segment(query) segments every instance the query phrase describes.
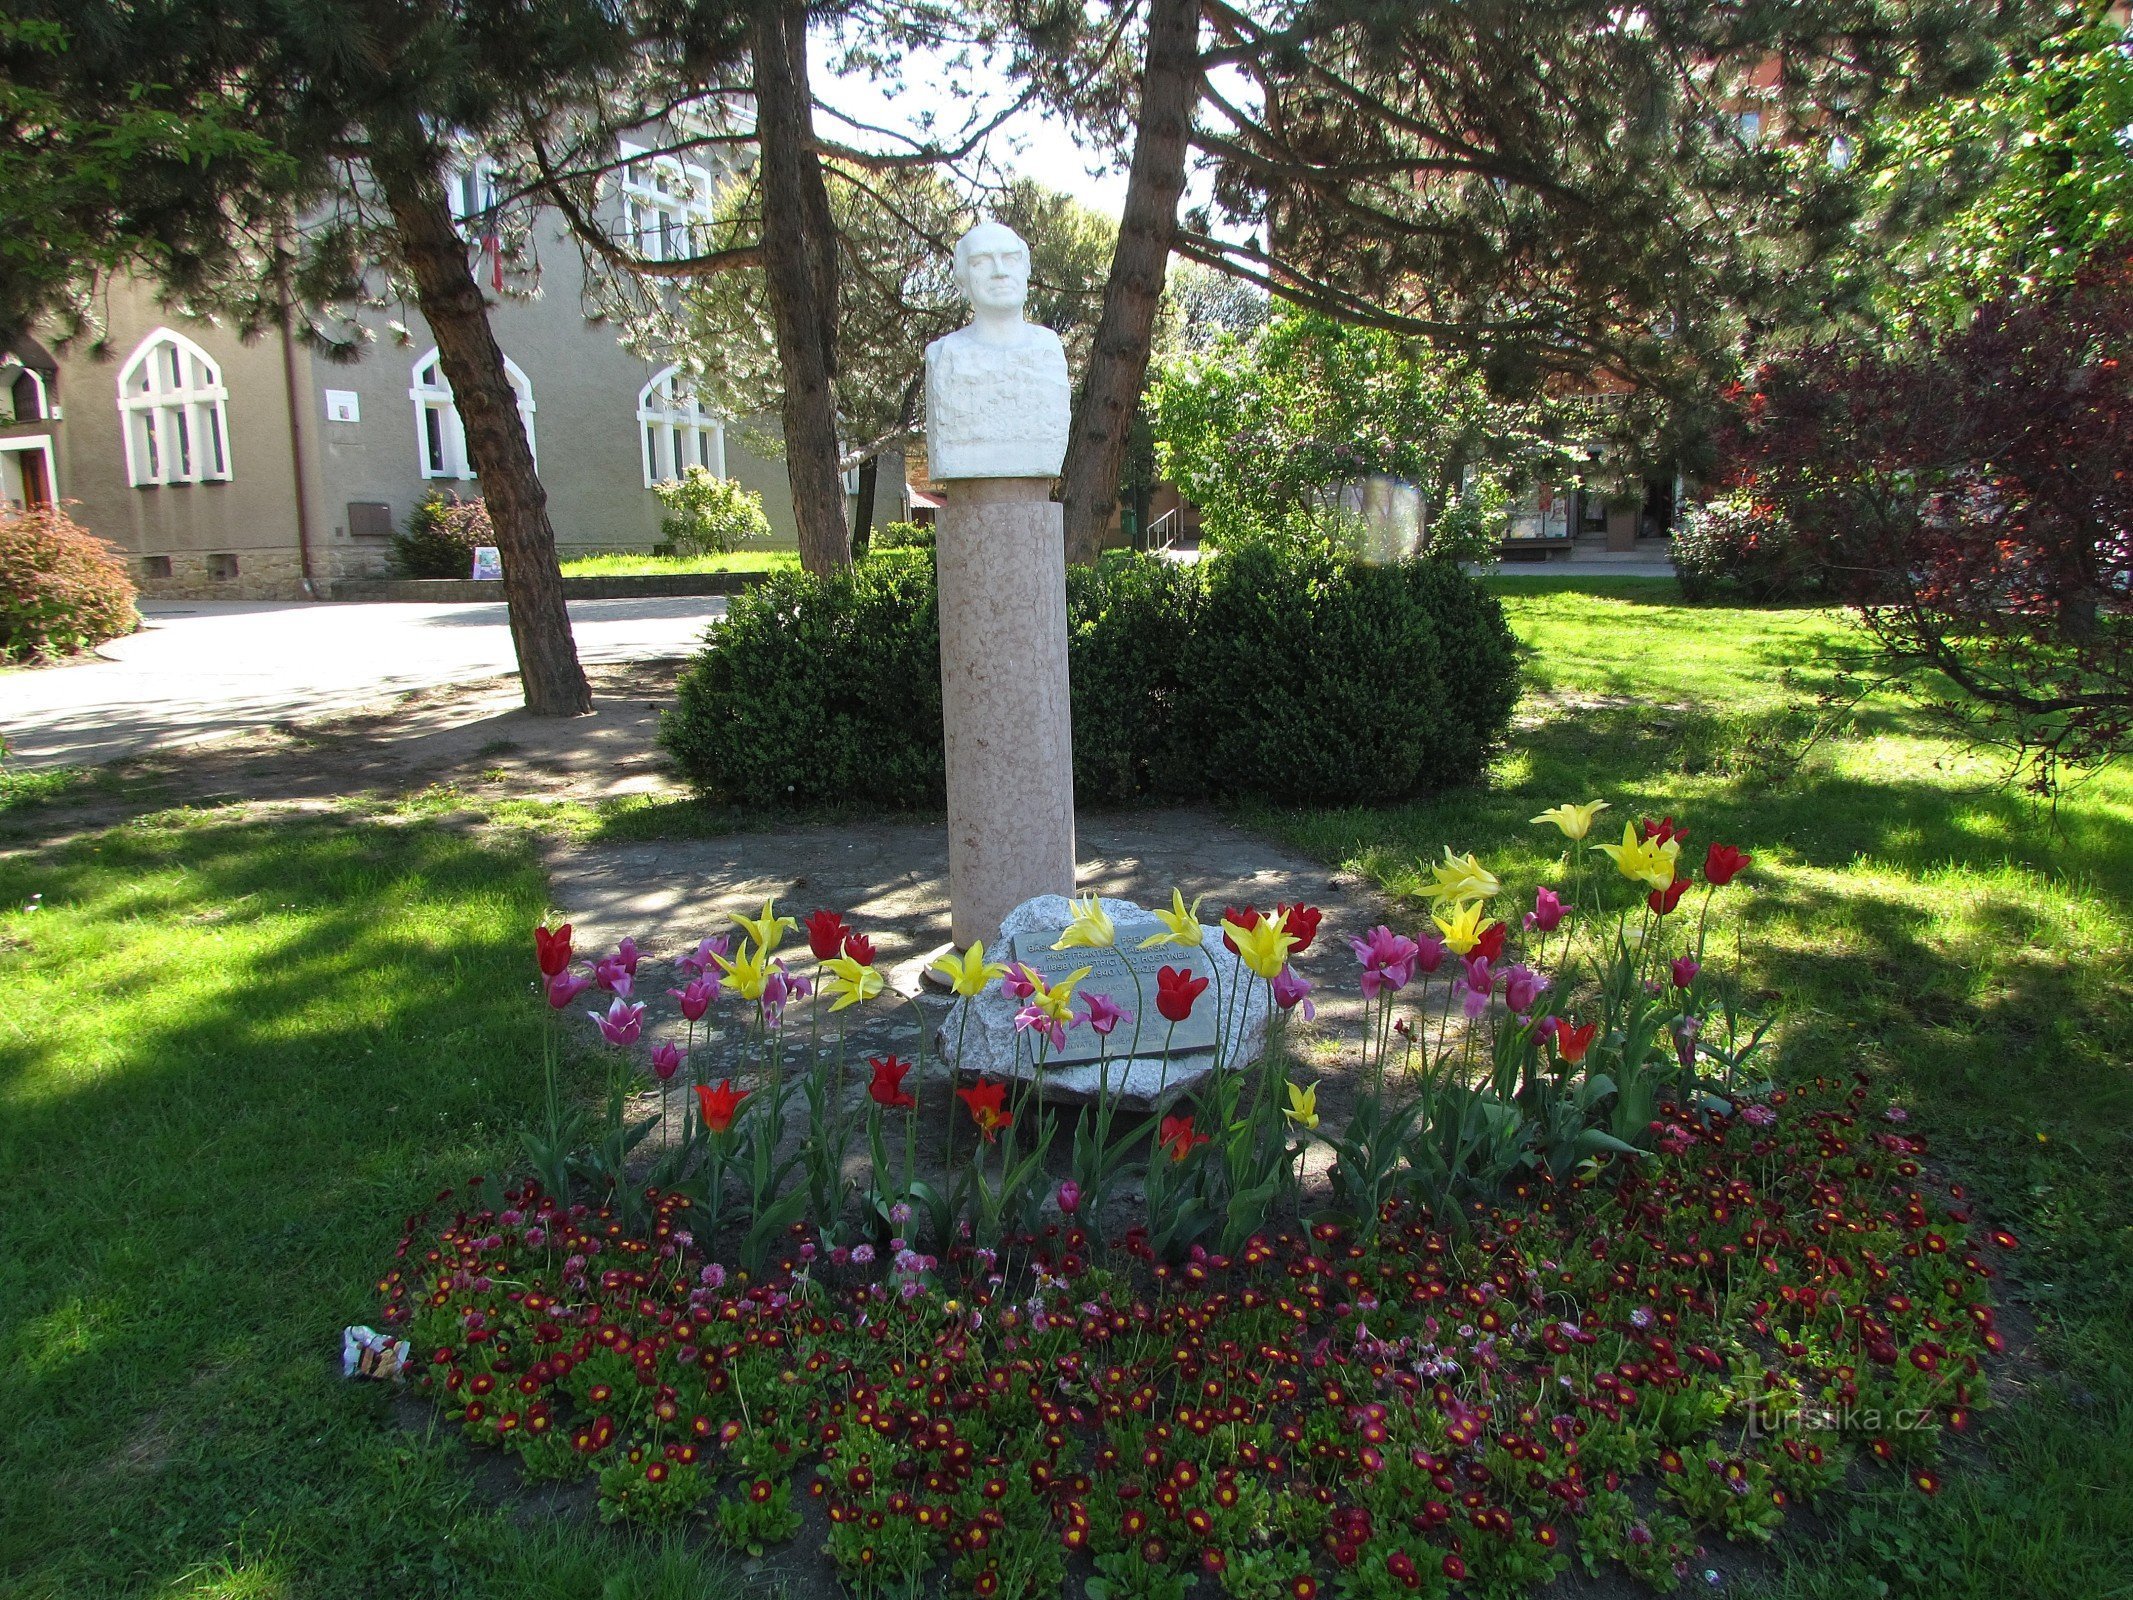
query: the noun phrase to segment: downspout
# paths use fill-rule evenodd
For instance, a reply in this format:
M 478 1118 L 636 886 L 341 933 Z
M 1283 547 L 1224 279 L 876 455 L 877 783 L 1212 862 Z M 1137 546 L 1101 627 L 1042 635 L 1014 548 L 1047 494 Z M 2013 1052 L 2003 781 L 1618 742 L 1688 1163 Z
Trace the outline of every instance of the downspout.
M 291 454 L 292 483 L 295 496 L 296 528 L 299 551 L 301 587 L 306 599 L 320 599 L 314 580 L 302 429 L 303 408 L 300 403 L 285 272 L 278 272 L 278 308 L 282 364 Z M 277 268 L 282 262 L 278 239 L 276 248 Z

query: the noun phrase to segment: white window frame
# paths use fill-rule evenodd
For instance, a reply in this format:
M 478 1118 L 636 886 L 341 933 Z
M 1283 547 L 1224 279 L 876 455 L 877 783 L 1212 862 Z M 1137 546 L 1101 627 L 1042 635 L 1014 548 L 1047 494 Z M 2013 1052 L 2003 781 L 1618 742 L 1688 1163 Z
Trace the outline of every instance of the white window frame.
M 639 391 L 637 409 L 644 485 L 649 489 L 661 482 L 677 480 L 687 466 L 702 465 L 719 478 L 727 477 L 723 419 L 703 408 L 678 364 L 665 366 Z
M 642 258 L 654 261 L 678 260 L 702 252 L 704 235 L 713 221 L 717 176 L 711 167 L 666 154 L 650 155 L 647 147 L 621 140 L 617 151 L 623 163 L 618 171 L 624 245 Z
M 496 229 L 494 215 L 497 203 L 497 165 L 486 156 L 471 155 L 447 168 L 445 179 L 448 203 L 456 228 L 463 238 L 474 238 L 471 228 L 486 233 Z
M 233 475 L 226 402 L 228 397 L 220 365 L 192 340 L 168 327 L 157 327 L 139 343 L 118 374 L 117 397 L 129 484 L 137 488 L 230 481 Z
M 418 466 L 422 479 L 470 481 L 478 477 L 467 450 L 464 426 L 435 346 L 414 363 L 409 397 L 413 403 Z M 530 453 L 538 467 L 533 385 L 523 370 L 508 355 L 504 359 L 505 372 L 515 394 Z
M 50 393 L 42 373 L 13 353 L 0 354 L 0 384 L 5 384 L 10 392 L 20 377 L 27 376 L 33 385 L 37 400 L 38 414 L 35 418 L 16 416 L 12 419 L 16 423 L 53 420 Z

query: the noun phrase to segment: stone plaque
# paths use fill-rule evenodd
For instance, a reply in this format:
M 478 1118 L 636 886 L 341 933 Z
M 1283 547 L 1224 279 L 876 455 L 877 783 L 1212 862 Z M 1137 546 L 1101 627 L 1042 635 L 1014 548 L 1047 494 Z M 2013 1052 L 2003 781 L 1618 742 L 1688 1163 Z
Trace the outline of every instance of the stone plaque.
M 1174 1057 L 1212 1053 L 1217 1043 L 1217 995 L 1212 983 L 1201 995 L 1190 1018 L 1174 1027 L 1156 1009 L 1159 969 L 1166 966 L 1188 970 L 1197 978 L 1211 976 L 1203 950 L 1166 944 L 1143 950 L 1132 947 L 1143 930 L 1114 947 L 1051 949 L 1064 930 L 1054 927 L 1013 937 L 1011 960 L 1029 966 L 1050 984 L 1087 965 L 1092 971 L 1076 987 L 1076 995 L 1102 994 L 1136 1019 L 1119 1025 L 1107 1041 L 1084 1024 L 1069 1030 L 1065 1049 L 1048 1054 L 1045 1069 L 1094 1063 L 1106 1056 L 1117 1061 L 1133 1055 L 1144 1060 L 1166 1056 Z M 1140 992 L 1137 998 L 1134 976 L 1139 976 Z M 1086 1008 L 1076 1003 L 1077 1017 Z

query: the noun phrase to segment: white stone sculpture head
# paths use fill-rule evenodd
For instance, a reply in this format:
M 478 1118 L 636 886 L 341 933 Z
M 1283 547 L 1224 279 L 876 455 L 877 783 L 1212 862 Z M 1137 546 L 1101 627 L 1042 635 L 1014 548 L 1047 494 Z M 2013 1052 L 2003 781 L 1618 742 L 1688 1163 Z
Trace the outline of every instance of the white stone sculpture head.
M 985 221 L 974 227 L 959 240 L 954 250 L 954 278 L 981 322 L 1020 319 L 1027 298 L 1030 269 L 1029 249 L 1015 232 L 999 222 Z

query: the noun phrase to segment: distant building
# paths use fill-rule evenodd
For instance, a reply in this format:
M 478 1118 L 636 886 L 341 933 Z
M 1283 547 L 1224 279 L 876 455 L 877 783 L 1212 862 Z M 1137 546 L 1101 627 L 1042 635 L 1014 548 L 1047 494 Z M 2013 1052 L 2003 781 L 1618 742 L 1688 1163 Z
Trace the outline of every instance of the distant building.
M 76 519 L 125 553 L 145 594 L 170 597 L 293 598 L 353 579 L 386 572 L 392 534 L 429 490 L 479 495 L 459 418 L 426 325 L 410 305 L 397 320 L 371 311 L 360 318 L 376 335 L 359 361 L 343 365 L 272 333 L 248 345 L 221 327 L 175 315 L 142 283 L 119 281 L 102 300 L 110 360 L 25 340 L 0 353 L 0 496 L 20 505 L 65 501 Z M 792 548 L 797 536 L 784 464 L 753 453 L 696 400 L 685 372 L 629 354 L 610 329 L 588 324 L 581 309 L 582 264 L 559 219 L 544 212 L 537 221 L 544 282 L 535 299 L 497 299 L 490 317 L 531 438 L 561 553 L 650 548 L 660 539 L 661 506 L 650 485 L 697 464 L 761 493 L 777 547 Z M 714 173 L 665 157 L 631 162 L 614 189 L 615 218 L 635 248 L 655 258 L 680 253 L 708 213 Z M 478 164 L 453 175 L 455 210 L 476 215 L 490 199 Z

